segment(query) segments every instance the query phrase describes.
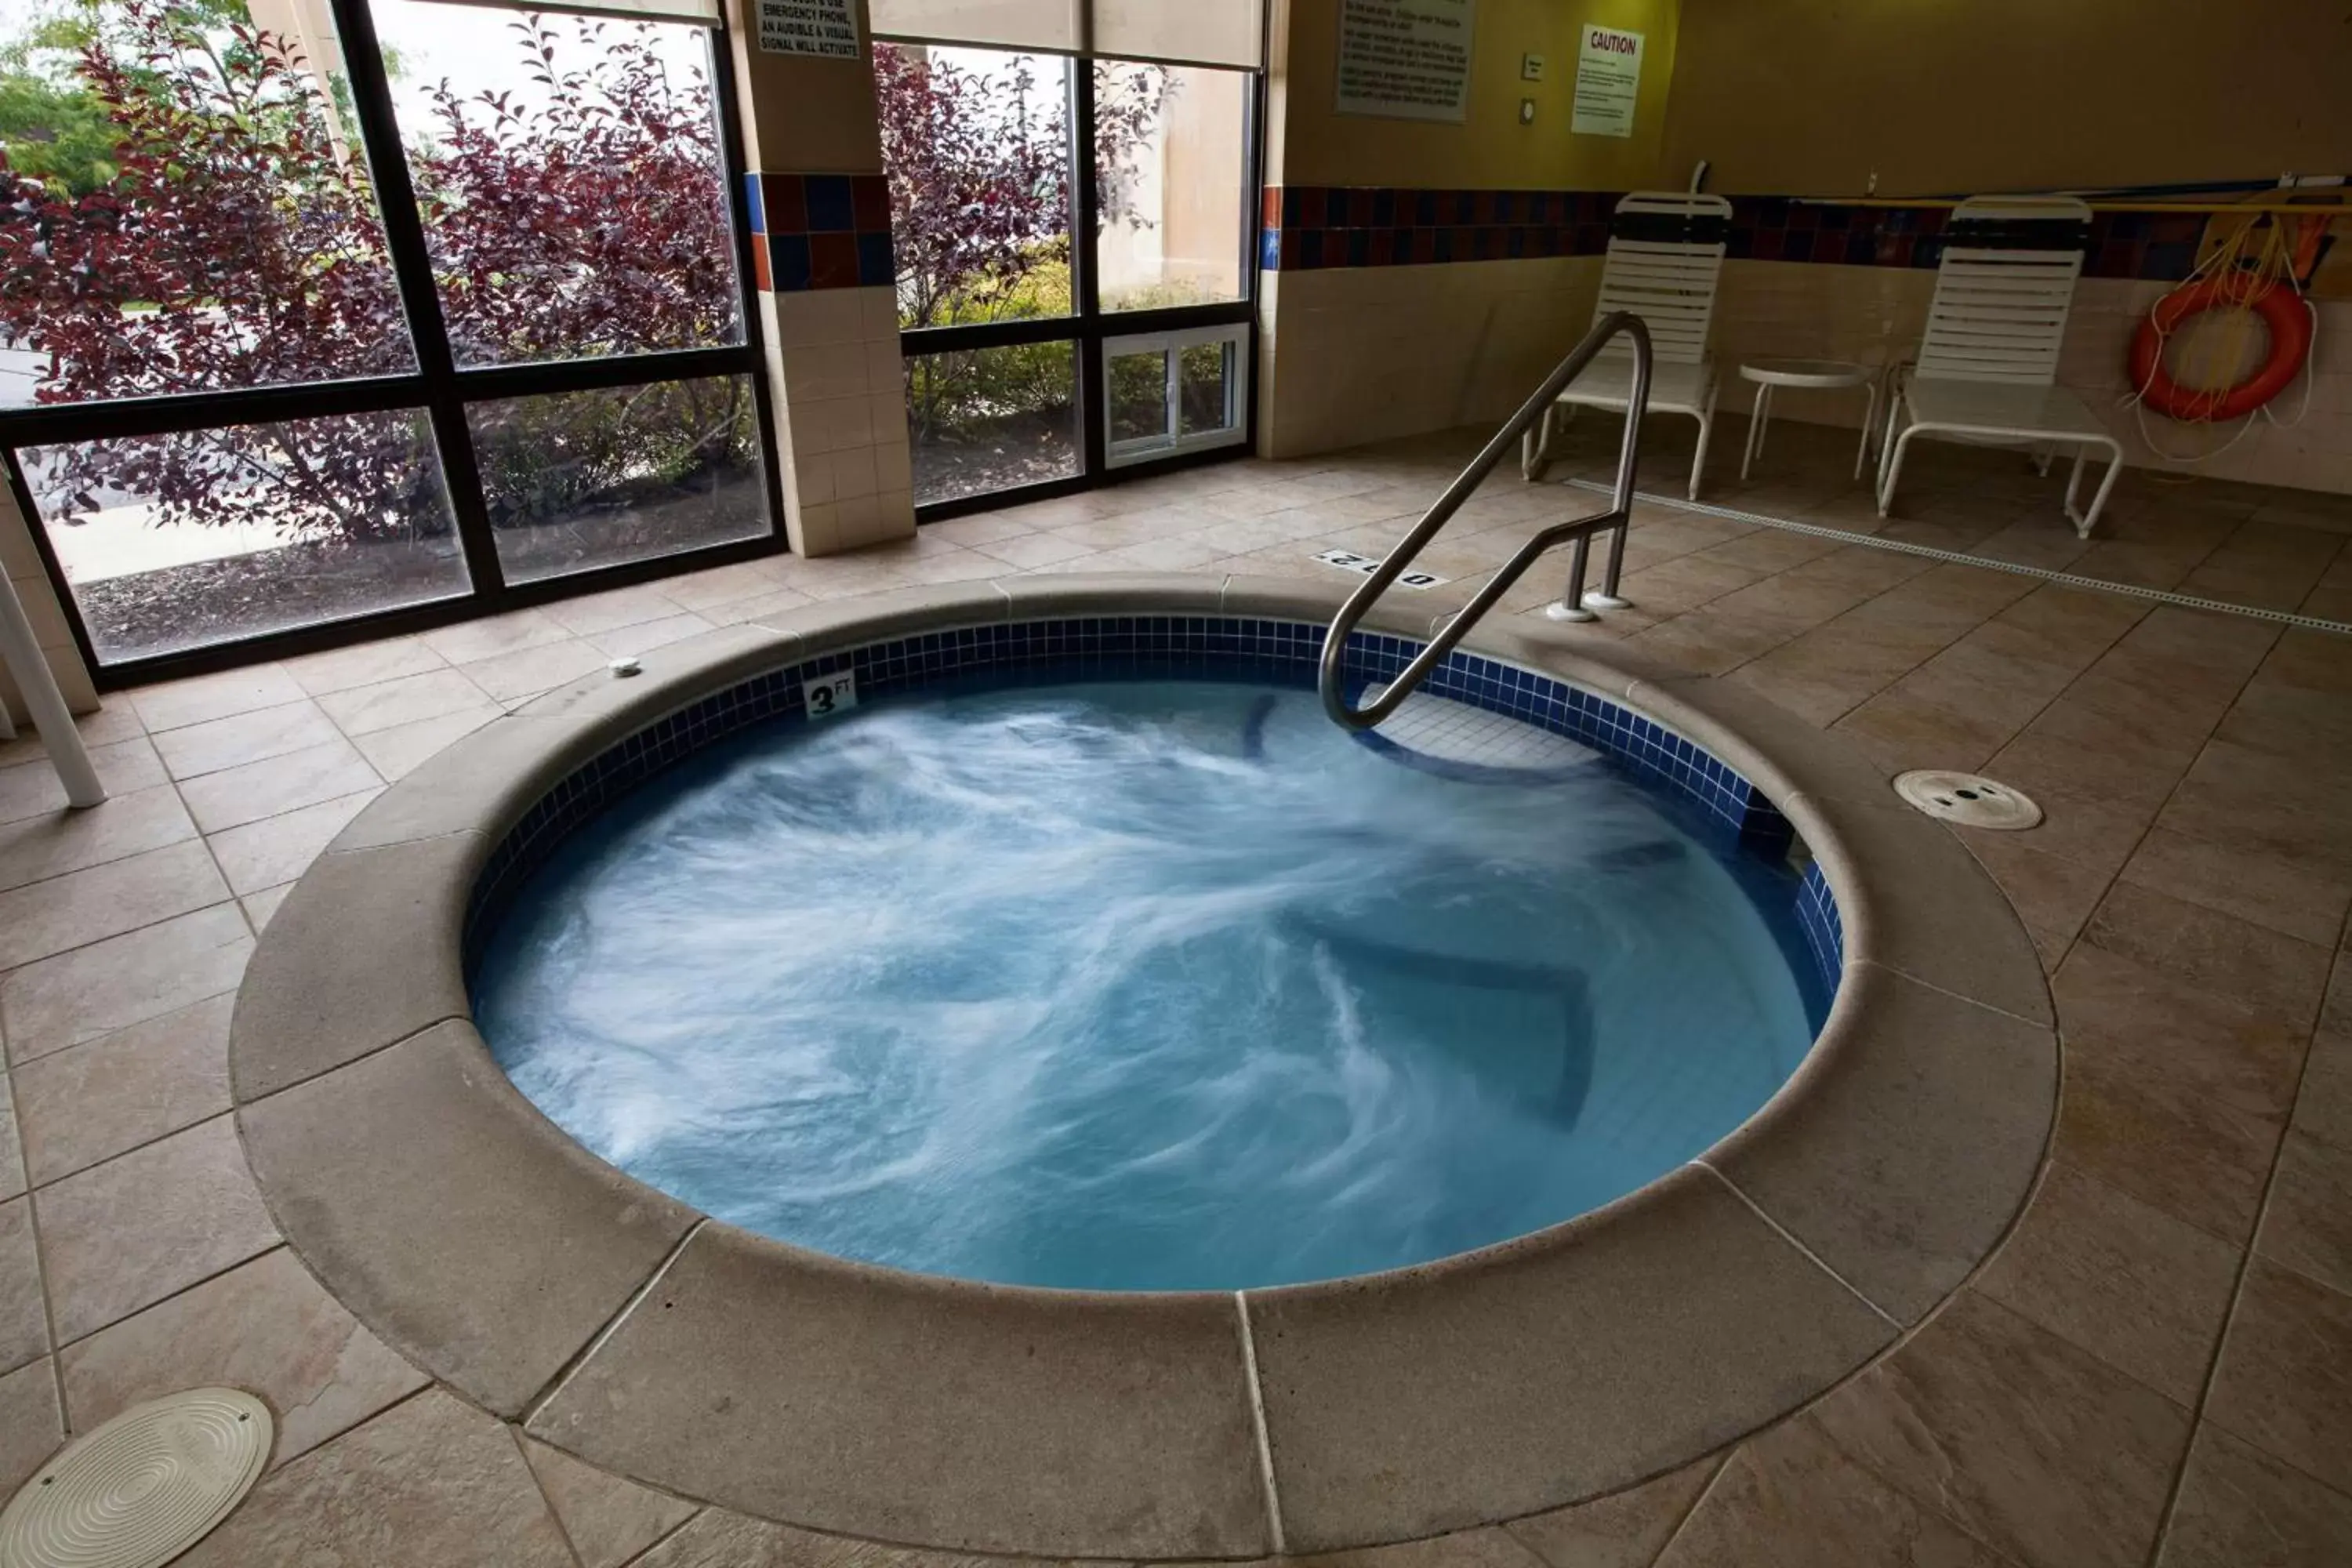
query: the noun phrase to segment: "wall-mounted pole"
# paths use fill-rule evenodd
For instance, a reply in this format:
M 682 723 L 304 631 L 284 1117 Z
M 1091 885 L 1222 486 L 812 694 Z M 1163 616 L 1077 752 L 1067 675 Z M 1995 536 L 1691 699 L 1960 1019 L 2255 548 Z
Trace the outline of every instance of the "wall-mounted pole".
M 100 804 L 108 797 L 13 584 L 0 572 L 0 666 L 5 667 L 23 698 L 71 805 L 82 809 Z

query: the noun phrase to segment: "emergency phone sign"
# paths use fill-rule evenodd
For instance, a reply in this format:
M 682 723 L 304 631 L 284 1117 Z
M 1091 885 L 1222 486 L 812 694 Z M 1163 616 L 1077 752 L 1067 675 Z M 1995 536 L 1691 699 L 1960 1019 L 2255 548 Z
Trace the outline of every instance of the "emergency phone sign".
M 761 51 L 851 60 L 862 58 L 853 0 L 757 0 L 758 40 Z
M 1587 24 L 1581 28 L 1571 119 L 1571 133 L 1627 138 L 1633 136 L 1644 38 L 1643 34 Z

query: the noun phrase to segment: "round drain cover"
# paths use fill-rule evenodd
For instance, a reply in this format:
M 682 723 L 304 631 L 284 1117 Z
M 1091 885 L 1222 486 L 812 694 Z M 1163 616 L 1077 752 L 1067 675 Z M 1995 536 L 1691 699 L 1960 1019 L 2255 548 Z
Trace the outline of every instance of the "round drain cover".
M 2034 827 L 2043 819 L 2042 810 L 2028 797 L 2010 787 L 1977 775 L 1939 770 L 1905 772 L 1894 781 L 1895 789 L 1906 802 L 1929 816 L 1966 826 L 1990 829 L 2016 830 Z
M 0 1563 L 10 1568 L 157 1568 L 185 1551 L 227 1515 L 259 1477 L 271 1447 L 272 1423 L 267 1405 L 243 1391 L 215 1387 L 187 1391 L 133 1407 L 73 1441 L 19 1490 L 0 1516 Z

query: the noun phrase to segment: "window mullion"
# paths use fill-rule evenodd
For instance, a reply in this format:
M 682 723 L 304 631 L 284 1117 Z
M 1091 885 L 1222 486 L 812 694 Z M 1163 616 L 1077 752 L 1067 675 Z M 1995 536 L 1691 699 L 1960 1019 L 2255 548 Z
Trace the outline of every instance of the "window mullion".
M 425 385 L 425 403 L 475 594 L 495 599 L 504 588 L 475 454 L 454 365 L 454 357 L 433 274 L 431 258 L 368 0 L 329 0 L 344 51 L 352 97 L 405 318 Z
M 1096 186 L 1096 74 L 1091 59 L 1079 58 L 1070 67 L 1071 115 L 1070 185 L 1073 195 L 1071 268 L 1079 340 L 1076 350 L 1080 423 L 1084 446 L 1082 474 L 1090 477 L 1100 475 L 1106 468 L 1108 408 L 1108 375 L 1103 357 L 1096 251 L 1100 195 Z

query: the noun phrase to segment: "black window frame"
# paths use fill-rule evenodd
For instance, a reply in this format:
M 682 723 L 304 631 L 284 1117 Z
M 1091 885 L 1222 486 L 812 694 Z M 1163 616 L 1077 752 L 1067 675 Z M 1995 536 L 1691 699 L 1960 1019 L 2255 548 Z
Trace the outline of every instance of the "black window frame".
M 1039 343 L 1072 343 L 1076 357 L 1080 466 L 1078 474 L 916 505 L 917 523 L 940 521 L 1255 455 L 1258 405 L 1258 258 L 1268 85 L 1265 69 L 1190 61 L 1156 61 L 1136 57 L 877 33 L 871 43 L 974 49 L 1068 61 L 1070 147 L 1072 313 L 1065 315 L 900 330 L 901 358 Z M 1097 58 L 1120 63 L 1163 63 L 1238 72 L 1246 76 L 1239 226 L 1241 297 L 1232 300 L 1141 310 L 1105 311 L 1100 308 L 1096 246 L 1100 204 L 1094 179 L 1095 110 L 1093 62 Z M 1243 405 L 1244 438 L 1229 446 L 1109 466 L 1105 418 L 1108 392 L 1103 349 L 1105 340 L 1204 327 L 1244 325 L 1247 387 Z M 1273 6 L 1267 5 L 1261 27 L 1270 27 Z
M 730 34 L 725 18 L 694 24 L 708 35 L 723 184 L 735 256 L 742 338 L 736 345 L 463 368 L 455 363 L 369 0 L 330 0 L 404 317 L 417 358 L 415 370 L 394 374 L 0 410 L 0 462 L 92 679 L 100 690 L 199 674 L 439 626 L 719 564 L 786 552 L 782 476 L 751 242 L 747 186 Z M 17 461 L 20 447 L 157 435 L 289 418 L 421 409 L 427 413 L 471 584 L 467 593 L 160 654 L 102 662 Z M 746 376 L 753 386 L 768 513 L 765 535 L 511 584 L 500 565 L 466 413 L 467 405 L 504 398 L 574 393 L 711 376 Z

